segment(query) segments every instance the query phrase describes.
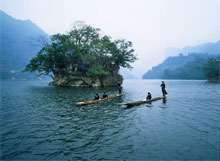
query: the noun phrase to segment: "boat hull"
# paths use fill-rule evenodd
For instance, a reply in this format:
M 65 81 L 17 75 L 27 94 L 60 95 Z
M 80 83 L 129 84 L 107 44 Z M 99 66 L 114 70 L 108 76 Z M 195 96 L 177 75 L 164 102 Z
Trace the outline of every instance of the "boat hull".
M 153 98 L 150 100 L 142 100 L 134 102 L 126 103 L 120 103 L 120 105 L 127 105 L 129 107 L 136 106 L 146 103 L 148 103 L 159 100 L 164 99 L 167 97 L 165 96 L 160 96 L 162 97 L 157 97 Z
M 111 99 L 122 96 L 124 94 L 118 94 L 116 95 L 108 96 L 107 98 L 103 98 L 98 100 L 91 100 L 84 102 L 78 102 L 75 104 L 80 105 L 86 105 L 93 104 L 108 100 L 109 99 Z

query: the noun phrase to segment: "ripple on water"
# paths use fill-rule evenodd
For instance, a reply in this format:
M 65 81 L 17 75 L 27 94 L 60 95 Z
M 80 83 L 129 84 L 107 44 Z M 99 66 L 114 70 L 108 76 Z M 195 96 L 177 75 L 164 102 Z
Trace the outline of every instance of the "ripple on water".
M 148 91 L 152 92 L 153 97 L 161 96 L 160 80 L 126 80 L 123 85 L 123 97 L 87 106 L 76 106 L 75 103 L 79 101 L 90 100 L 96 92 L 101 95 L 105 90 L 109 95 L 117 93 L 117 89 L 113 88 L 61 88 L 49 87 L 39 82 L 33 81 L 2 81 L 1 112 L 0 114 L 1 118 L 1 160 L 106 160 L 108 159 L 113 160 L 219 160 L 219 136 L 220 94 L 218 85 L 209 84 L 202 81 L 165 81 L 168 93 L 169 93 L 165 103 L 161 100 L 154 102 L 127 109 L 123 106 L 119 106 L 118 103 L 135 101 L 144 99 Z

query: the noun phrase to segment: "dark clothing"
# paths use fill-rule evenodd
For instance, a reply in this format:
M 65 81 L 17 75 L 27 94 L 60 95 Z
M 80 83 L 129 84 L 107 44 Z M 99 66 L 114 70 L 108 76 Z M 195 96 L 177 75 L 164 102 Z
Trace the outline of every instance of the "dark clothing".
M 109 95 L 105 94 L 104 93 L 103 98 L 107 98 L 108 96 Z
M 161 85 L 162 88 L 165 88 L 165 84 L 163 82 Z
M 118 88 L 121 87 L 121 83 L 119 81 L 117 84 Z
M 119 94 L 121 94 L 122 89 L 121 84 L 118 80 L 117 87 L 118 85 Z
M 120 93 L 121 95 L 122 87 L 118 87 L 119 93 L 119 95 Z
M 99 100 L 99 96 L 97 94 L 95 97 L 95 100 Z
M 151 100 L 152 97 L 151 94 L 148 94 L 147 96 L 147 100 Z
M 165 89 L 165 84 L 163 83 L 161 84 L 162 92 L 162 93 L 164 97 L 167 93 Z

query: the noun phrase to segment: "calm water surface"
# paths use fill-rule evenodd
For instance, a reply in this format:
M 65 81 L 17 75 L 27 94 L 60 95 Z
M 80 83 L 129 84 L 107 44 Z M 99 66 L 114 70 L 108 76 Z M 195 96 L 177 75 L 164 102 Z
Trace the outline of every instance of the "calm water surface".
M 220 84 L 214 84 L 203 81 L 165 81 L 168 94 L 166 101 L 160 100 L 149 104 L 145 104 L 128 109 L 117 104 L 121 102 L 129 102 L 144 99 L 149 91 L 151 92 L 153 97 L 161 96 L 160 80 L 125 80 L 123 84 L 123 97 L 110 100 L 97 104 L 85 106 L 76 106 L 75 102 L 93 99 L 96 92 L 102 95 L 105 90 L 110 95 L 118 93 L 116 88 L 63 88 L 49 87 L 45 82 L 29 81 L 1 81 L 1 90 L 0 125 L 1 147 L 0 151 L 1 160 L 219 160 L 220 106 Z

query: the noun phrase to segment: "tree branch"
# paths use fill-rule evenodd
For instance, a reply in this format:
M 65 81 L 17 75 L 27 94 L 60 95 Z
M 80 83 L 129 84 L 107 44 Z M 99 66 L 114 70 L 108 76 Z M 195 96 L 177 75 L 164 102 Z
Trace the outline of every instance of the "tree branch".
M 46 75 L 50 76 L 53 80 L 55 79 L 54 76 L 48 73 L 38 73 L 38 75 L 36 76 L 40 77 L 42 75 Z

